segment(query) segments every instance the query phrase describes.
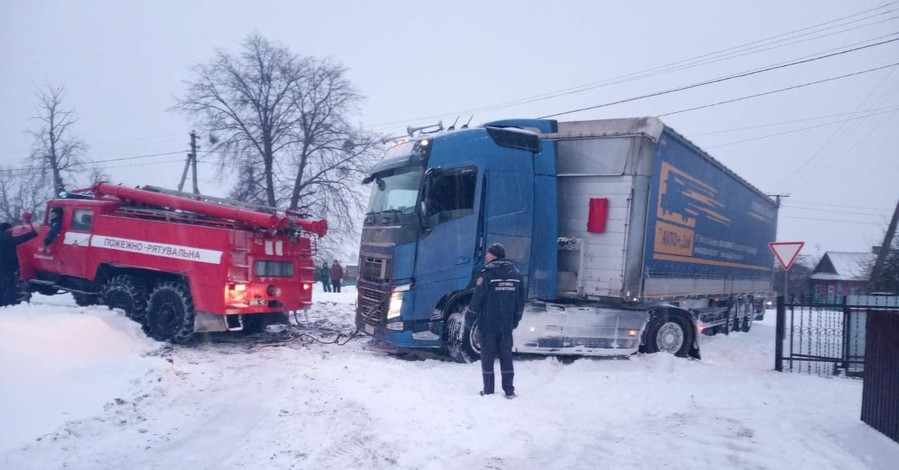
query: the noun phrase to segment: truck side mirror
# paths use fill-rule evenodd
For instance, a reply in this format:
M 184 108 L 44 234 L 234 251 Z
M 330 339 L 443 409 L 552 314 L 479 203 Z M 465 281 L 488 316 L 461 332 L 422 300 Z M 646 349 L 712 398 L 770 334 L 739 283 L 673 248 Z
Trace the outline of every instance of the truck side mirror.
M 430 169 L 425 172 L 422 184 L 422 188 L 420 194 L 420 198 L 418 215 L 420 224 L 423 230 L 429 231 L 431 228 L 429 224 L 429 210 L 430 208 L 429 203 L 433 177 L 436 173 L 435 169 Z
M 21 216 L 24 224 L 29 225 L 31 224 L 32 220 L 32 215 L 30 212 L 24 211 L 26 212 L 22 212 Z

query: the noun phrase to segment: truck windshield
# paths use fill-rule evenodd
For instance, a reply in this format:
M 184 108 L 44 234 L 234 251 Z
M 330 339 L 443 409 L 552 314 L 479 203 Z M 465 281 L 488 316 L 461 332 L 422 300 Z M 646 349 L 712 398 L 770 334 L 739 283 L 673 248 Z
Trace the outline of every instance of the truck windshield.
M 372 190 L 368 208 L 368 215 L 386 211 L 396 211 L 402 214 L 414 214 L 423 170 L 422 166 L 407 166 L 389 170 L 376 175 L 372 180 Z

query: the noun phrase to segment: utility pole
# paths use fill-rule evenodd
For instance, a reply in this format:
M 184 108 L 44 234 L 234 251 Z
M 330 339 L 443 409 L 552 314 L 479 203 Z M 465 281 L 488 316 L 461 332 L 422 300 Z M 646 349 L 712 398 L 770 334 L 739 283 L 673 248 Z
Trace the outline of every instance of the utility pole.
M 182 177 L 178 186 L 178 191 L 182 191 L 187 175 L 188 169 L 192 168 L 192 176 L 193 194 L 200 194 L 199 192 L 197 178 L 197 151 L 200 147 L 196 144 L 197 134 L 192 130 L 189 135 L 191 139 L 190 146 L 190 151 L 187 155 L 187 158 L 183 172 Z
M 899 202 L 898 200 L 892 218 L 879 251 L 869 280 L 868 287 L 869 293 L 875 291 L 880 277 L 885 260 L 892 248 L 892 243 L 896 232 L 897 224 L 899 224 Z

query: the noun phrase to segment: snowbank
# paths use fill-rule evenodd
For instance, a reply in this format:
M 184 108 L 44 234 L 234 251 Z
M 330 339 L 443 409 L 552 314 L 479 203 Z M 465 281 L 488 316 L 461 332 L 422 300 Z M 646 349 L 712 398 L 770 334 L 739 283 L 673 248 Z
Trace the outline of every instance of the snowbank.
M 216 338 L 190 348 L 171 347 L 149 341 L 127 320 L 107 310 L 40 305 L 0 310 L 0 333 L 17 339 L 0 350 L 4 396 L 17 384 L 17 393 L 2 404 L 4 445 L 0 451 L 0 468 L 150 469 L 391 468 L 440 469 L 470 468 L 521 469 L 570 468 L 738 468 L 893 469 L 899 458 L 899 446 L 859 421 L 861 381 L 773 372 L 773 312 L 749 333 L 703 338 L 703 361 L 680 360 L 668 355 L 637 356 L 628 360 L 579 360 L 567 366 L 553 359 L 527 358 L 516 360 L 517 400 L 479 396 L 480 377 L 478 364 L 457 364 L 434 359 L 400 359 L 371 348 L 368 339 L 357 339 L 342 347 L 271 332 L 258 336 Z M 323 341 L 334 337 L 323 330 L 352 330 L 354 293 L 349 287 L 343 294 L 315 292 L 316 304 L 299 321 L 324 328 L 314 335 Z M 61 395 L 80 396 L 89 405 L 64 404 Z M 47 374 L 33 374 L 27 365 L 39 363 Z M 44 416 L 42 427 L 31 426 L 32 415 Z M 8 378 L 12 375 L 35 376 L 20 382 Z

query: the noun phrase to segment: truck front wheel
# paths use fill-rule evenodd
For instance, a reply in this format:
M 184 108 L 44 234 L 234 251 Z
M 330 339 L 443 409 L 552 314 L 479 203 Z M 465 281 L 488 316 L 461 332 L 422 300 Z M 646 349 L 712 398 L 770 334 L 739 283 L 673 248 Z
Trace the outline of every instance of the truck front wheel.
M 111 309 L 119 309 L 123 310 L 126 316 L 132 320 L 141 324 L 146 323 L 146 314 L 148 298 L 148 294 L 146 288 L 131 275 L 121 274 L 111 277 L 104 285 L 101 294 L 101 303 L 106 305 Z M 76 296 L 76 303 L 78 299 Z
M 449 357 L 458 362 L 469 363 L 479 360 L 481 347 L 477 319 L 469 317 L 466 303 L 458 303 L 453 308 L 446 320 L 445 327 L 445 342 Z
M 160 341 L 167 341 L 178 344 L 189 342 L 194 337 L 194 319 L 195 311 L 189 289 L 184 282 L 167 281 L 157 284 L 151 293 L 147 310 L 147 322 L 146 329 L 149 336 Z
M 684 319 L 678 316 L 667 313 L 662 313 L 651 318 L 647 329 L 645 345 L 645 353 L 665 352 L 673 354 L 679 357 L 685 357 L 687 356 L 694 341 L 694 336 L 693 328 L 689 327 Z

